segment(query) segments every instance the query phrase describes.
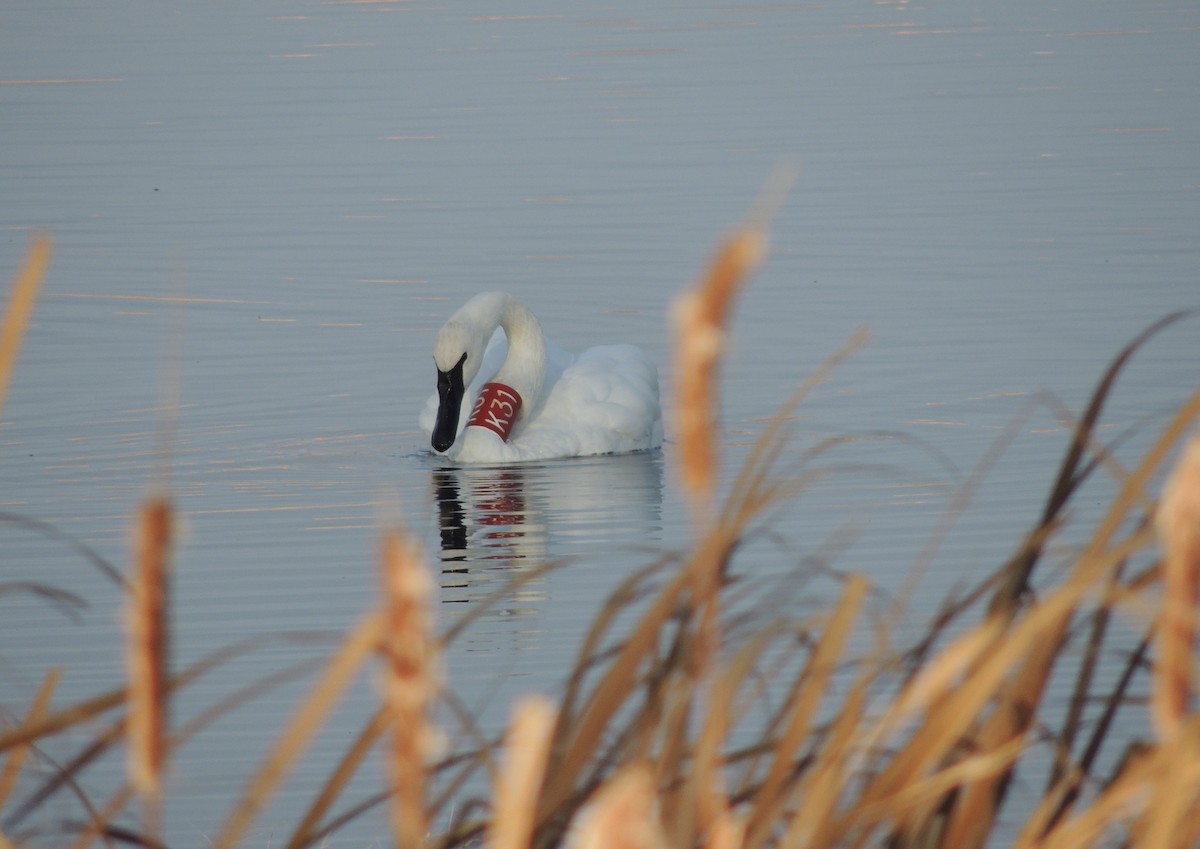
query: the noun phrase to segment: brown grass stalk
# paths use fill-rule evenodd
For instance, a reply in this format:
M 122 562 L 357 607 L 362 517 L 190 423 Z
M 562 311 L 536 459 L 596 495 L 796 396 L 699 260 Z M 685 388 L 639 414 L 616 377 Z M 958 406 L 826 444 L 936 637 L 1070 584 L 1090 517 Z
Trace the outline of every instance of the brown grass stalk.
M 1077 582 L 1053 591 L 1014 626 L 1005 630 L 1003 639 L 992 642 L 982 654 L 980 660 L 958 684 L 930 706 L 921 719 L 920 725 L 864 792 L 862 801 L 869 803 L 897 794 L 904 786 L 921 779 L 951 755 L 985 708 L 1003 686 L 1014 668 L 1039 645 L 1043 645 L 1069 617 L 1087 587 Z M 880 723 L 885 729 L 897 727 L 899 717 L 889 712 Z M 913 704 L 902 696 L 898 703 L 907 711 Z M 995 628 L 996 613 L 981 628 Z
M 1100 583 L 1111 582 L 1113 571 L 1130 552 L 1143 544 L 1140 533 L 1113 545 L 1112 536 L 1121 513 L 1135 503 L 1137 488 L 1161 449 L 1162 439 L 1138 469 L 1126 479 L 1117 499 L 1079 559 L 1067 584 L 1029 611 L 1020 626 L 1007 628 L 1002 648 L 986 651 L 981 661 L 969 670 L 967 686 L 946 701 L 966 709 L 965 694 L 974 689 L 996 702 L 969 740 L 972 750 L 985 754 L 1014 746 L 1030 729 L 1079 600 Z M 1009 767 L 996 774 L 970 783 L 953 796 L 939 846 L 969 847 L 982 845 L 988 838 L 1008 782 Z M 928 753 L 937 750 L 953 758 L 953 753 L 943 745 L 952 741 L 944 732 L 955 725 L 952 714 L 945 724 L 926 723 L 918 738 L 927 732 L 937 734 L 941 745 L 930 745 L 931 739 L 925 738 L 921 757 L 928 766 Z M 998 661 L 1012 658 L 1011 649 L 1016 643 L 1027 646 L 1013 673 L 1001 679 L 992 676 L 1003 671 Z M 905 770 L 895 771 L 909 757 L 907 748 L 883 772 L 894 782 Z M 973 697 L 976 706 L 964 714 L 973 717 L 984 703 Z M 907 781 L 916 780 L 925 766 L 907 774 Z M 1184 413 L 1180 414 L 1166 433 L 1174 433 Z M 997 610 L 990 619 L 994 622 L 1004 614 Z M 955 733 L 967 731 L 960 726 Z
M 720 833 L 730 827 L 730 805 L 726 777 L 726 761 L 725 750 L 733 721 L 734 703 L 747 676 L 773 634 L 773 629 L 766 628 L 731 659 L 710 669 L 711 678 L 704 690 L 692 696 L 699 708 L 700 729 L 693 744 L 690 769 L 678 779 L 684 782 L 685 799 L 695 813 L 688 816 L 687 827 L 697 831 L 685 843 L 707 843 L 715 839 L 725 839 Z
M 694 689 L 691 682 L 680 675 L 666 675 L 667 683 L 659 730 L 660 736 L 659 751 L 652 761 L 656 769 L 656 782 L 660 790 L 660 804 L 664 826 L 667 830 L 672 845 L 682 845 L 685 840 L 684 835 L 693 836 L 695 828 L 694 800 L 688 795 L 685 781 L 690 754 L 687 730 L 695 712 Z
M 790 706 L 785 727 L 773 749 L 773 761 L 751 804 L 751 812 L 747 827 L 747 846 L 752 847 L 762 846 L 791 796 L 787 791 L 787 782 L 801 748 L 808 740 L 816 719 L 816 713 L 822 699 L 825 695 L 869 586 L 866 580 L 856 576 L 849 579 L 839 603 L 811 654 L 805 667 L 786 699 Z
M 742 284 L 759 265 L 765 252 L 765 233 L 756 227 L 746 226 L 734 232 L 719 249 L 708 268 L 706 277 L 694 289 L 678 297 L 672 311 L 675 333 L 676 431 L 680 449 L 680 474 L 698 520 L 705 521 L 715 509 L 715 480 L 717 464 L 716 418 L 719 405 L 717 394 L 717 371 L 724 347 L 733 298 Z
M 975 782 L 987 780 L 1011 766 L 1027 749 L 1023 739 L 1014 739 L 1001 746 L 989 750 L 972 752 L 923 778 L 899 789 L 895 796 L 883 800 L 872 806 L 864 806 L 857 812 L 868 825 L 892 816 L 903 826 L 896 830 L 908 835 L 923 832 L 927 834 L 938 833 L 940 845 L 954 846 L 953 838 L 947 837 L 946 824 L 943 816 L 930 813 L 942 807 L 942 803 L 948 793 L 973 786 Z
M 1058 475 L 1044 505 L 1041 521 L 1005 568 L 1005 580 L 992 599 L 989 611 L 1013 615 L 1024 597 L 1033 571 L 1041 557 L 1045 541 L 1050 537 L 1049 531 L 1059 524 L 1062 513 L 1071 497 L 1090 472 L 1090 467 L 1083 462 L 1088 449 L 1096 450 L 1095 434 L 1104 406 L 1121 372 L 1138 350 L 1160 331 L 1184 317 L 1187 313 L 1177 312 L 1168 315 L 1151 325 L 1125 346 L 1108 366 L 1094 390 L 1085 411 L 1074 425 L 1072 441 L 1060 467 Z M 1119 515 L 1126 514 L 1123 506 Z
M 300 849 L 312 841 L 319 825 L 374 745 L 387 729 L 389 715 L 385 707 L 374 713 L 329 776 L 315 799 L 307 809 L 285 844 L 285 849 Z
M 34 236 L 22 266 L 12 281 L 9 303 L 0 330 L 0 415 L 2 415 L 4 402 L 21 346 L 35 306 L 39 290 L 48 268 L 52 252 L 52 239 L 45 233 Z
M 127 616 L 128 645 L 126 654 L 129 680 L 128 697 L 128 770 L 131 783 L 143 799 L 146 809 L 146 831 L 157 834 L 157 821 L 166 759 L 168 726 L 167 708 L 169 664 L 169 560 L 172 537 L 173 510 L 167 498 L 155 495 L 145 501 L 140 512 L 135 542 L 135 562 Z
M 15 785 L 18 776 L 29 751 L 29 745 L 26 743 L 18 746 L 9 752 L 0 775 L 0 810 L 2 810 Z M 38 721 L 47 710 L 54 691 L 61 676 L 61 668 L 55 667 L 48 672 L 36 694 L 25 722 L 30 723 Z
M 1160 629 L 1160 647 L 1168 653 L 1166 670 L 1160 657 L 1153 707 L 1160 734 L 1171 735 L 1182 718 L 1190 685 L 1196 598 L 1196 565 L 1200 563 L 1200 536 L 1193 527 L 1200 515 L 1200 476 L 1200 462 L 1195 472 L 1181 476 L 1182 491 L 1192 491 L 1176 502 L 1186 529 L 1180 546 L 1183 563 L 1173 576 L 1183 600 L 1173 600 L 1168 592 L 1161 617 L 1168 624 Z M 1079 587 L 1109 582 L 1129 550 L 1141 545 L 1139 533 L 1114 544 L 1112 539 L 1121 520 L 1137 504 L 1146 481 L 1166 449 L 1200 407 L 1199 392 L 1181 410 L 1138 467 L 1125 479 L 1123 487 L 1075 565 L 1070 582 Z M 1021 664 L 1009 686 L 999 693 L 999 702 L 974 742 L 985 749 L 1003 745 L 1029 731 L 1075 610 L 1072 604 L 1046 631 Z M 984 844 L 1010 779 L 1008 770 L 989 779 L 972 784 L 953 801 L 945 845 L 970 847 Z M 1173 579 L 1168 566 L 1165 580 Z
M 102 839 L 108 849 L 115 849 L 116 844 L 109 834 L 113 819 L 119 816 L 122 811 L 126 809 L 137 793 L 128 780 L 116 791 L 103 807 L 97 808 L 89 801 L 83 801 L 88 817 L 69 849 L 86 849 L 92 845 L 97 838 Z M 159 849 L 160 844 L 157 839 L 148 835 L 143 835 L 136 841 L 149 849 Z
M 1160 763 L 1156 777 L 1157 791 L 1150 795 L 1149 803 L 1140 823 L 1142 829 L 1141 844 L 1145 849 L 1171 849 L 1175 847 L 1194 846 L 1194 842 L 1185 841 L 1185 835 L 1194 829 L 1194 811 L 1200 789 L 1200 720 L 1190 720 L 1173 731 L 1170 740 L 1159 746 Z
M 543 782 L 557 711 L 550 700 L 539 697 L 527 697 L 517 704 L 505 742 L 505 762 L 494 791 L 494 805 L 488 845 L 493 849 L 528 849 L 533 834 L 540 790 Z
M 703 833 L 713 826 L 718 812 L 728 808 L 721 753 L 729 728 L 728 705 L 731 696 L 723 690 L 716 659 L 722 647 L 720 574 L 733 540 L 710 538 L 704 541 L 694 556 L 692 568 L 692 596 L 688 601 L 698 612 L 698 621 L 691 651 L 694 665 L 688 672 L 693 688 L 700 688 L 706 709 L 706 717 L 699 736 L 694 745 L 689 784 L 689 795 L 695 806 L 696 825 Z
M 428 709 L 440 685 L 430 610 L 433 582 L 424 564 L 419 544 L 403 530 L 392 530 L 385 534 L 382 544 L 381 563 L 386 623 L 382 646 L 385 664 L 384 697 L 390 715 L 391 735 L 387 761 L 394 788 L 392 811 L 393 834 L 397 845 L 402 848 L 423 846 L 428 828 L 425 806 L 425 768 L 436 747 L 437 735 L 429 720 Z
M 1092 849 L 1106 833 L 1115 828 L 1129 831 L 1127 845 L 1147 849 L 1172 849 L 1195 845 L 1197 833 L 1197 803 L 1200 798 L 1200 721 L 1193 717 L 1181 726 L 1170 744 L 1140 745 L 1128 754 L 1115 778 L 1090 805 L 1073 818 L 1062 821 L 1038 841 L 1035 831 L 1027 828 L 1014 846 L 1020 849 Z
M 1103 568 L 1110 561 L 1103 556 L 1112 546 L 1112 540 L 1123 522 L 1137 506 L 1146 499 L 1147 485 L 1166 455 L 1183 437 L 1200 415 L 1200 389 L 1197 389 L 1184 403 L 1143 456 L 1141 462 L 1130 473 L 1109 505 L 1105 515 L 1100 521 L 1087 547 L 1078 559 L 1077 570 Z
M 556 755 L 549 768 L 546 791 L 543 800 L 544 812 L 555 812 L 574 793 L 576 780 L 586 767 L 599 745 L 607 726 L 637 687 L 639 670 L 647 657 L 651 656 L 665 625 L 676 612 L 676 606 L 687 585 L 687 573 L 681 570 L 651 603 L 586 699 L 578 717 L 564 719 L 557 733 L 563 737 L 561 755 Z
M 385 619 L 376 613 L 368 615 L 352 630 L 299 705 L 255 775 L 251 778 L 213 845 L 219 849 L 229 849 L 238 843 L 254 819 L 277 789 L 370 653 L 378 646 L 385 631 Z
M 710 690 L 705 731 L 697 745 L 689 782 L 693 788 L 706 788 L 701 796 L 693 795 L 701 829 L 710 829 L 727 804 L 717 746 L 727 735 L 726 699 L 715 691 L 718 686 L 712 665 L 722 643 L 720 578 L 741 526 L 715 520 L 719 401 L 717 391 L 717 376 L 736 294 L 761 263 L 766 251 L 766 225 L 778 202 L 778 195 L 770 206 L 761 202 L 754 216 L 725 240 L 695 287 L 677 298 L 672 310 L 677 393 L 675 407 L 677 436 L 680 447 L 680 473 L 697 528 L 705 528 L 687 567 L 692 576 L 688 605 L 699 615 L 692 652 L 694 685 Z
M 1189 698 L 1194 688 L 1193 675 L 1197 603 L 1200 598 L 1200 435 L 1195 435 L 1185 447 L 1166 485 L 1156 517 L 1156 522 L 1165 554 L 1162 563 L 1163 600 L 1156 635 L 1157 654 L 1152 701 L 1154 722 L 1161 738 L 1168 739 L 1177 731 L 1187 712 Z
M 709 832 L 708 838 L 705 844 L 705 849 L 742 849 L 745 843 L 746 822 L 726 808 L 718 812 Z
M 627 768 L 606 782 L 587 807 L 583 809 L 570 839 L 571 849 L 667 849 L 669 844 L 656 815 L 657 801 L 654 782 L 650 770 L 641 764 Z
M 1051 670 L 1060 650 L 1061 631 L 1065 632 L 1071 614 L 1066 614 L 1062 621 L 1045 640 L 1035 643 L 1016 674 L 1003 685 L 997 695 L 997 703 L 972 741 L 976 758 L 1016 747 L 1019 751 L 1037 713 L 1036 709 L 1042 700 Z M 1008 766 L 1016 760 L 1015 756 L 991 775 L 984 775 L 963 787 L 952 806 L 942 846 L 968 848 L 982 846 L 990 835 L 1009 776 Z
M 813 764 L 798 784 L 793 794 L 797 804 L 796 810 L 784 819 L 788 830 L 779 845 L 785 847 L 823 846 L 845 831 L 845 824 L 838 814 L 838 806 L 855 774 L 860 752 L 859 743 L 871 679 L 864 675 L 854 683 L 839 709 L 831 730 L 816 753 Z

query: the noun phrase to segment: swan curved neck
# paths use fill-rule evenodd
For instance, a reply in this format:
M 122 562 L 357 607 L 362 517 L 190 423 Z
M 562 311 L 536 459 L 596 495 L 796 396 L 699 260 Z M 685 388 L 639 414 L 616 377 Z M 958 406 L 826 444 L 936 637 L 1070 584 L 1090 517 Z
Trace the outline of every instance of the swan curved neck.
M 503 364 L 492 380 L 512 387 L 520 393 L 526 404 L 532 405 L 540 392 L 546 365 L 546 350 L 544 338 L 540 325 L 535 316 L 522 304 L 510 295 L 502 299 L 497 321 L 508 339 L 508 354 Z
M 474 297 L 456 312 L 443 330 L 445 351 L 440 354 L 450 364 L 464 348 L 468 352 L 465 379 L 469 384 L 476 374 L 489 338 L 497 327 L 503 329 L 508 341 L 507 357 L 497 372 L 490 380 L 510 387 L 521 395 L 526 410 L 530 410 L 540 394 L 547 358 L 544 338 L 539 322 L 529 309 L 510 294 L 499 292 L 487 292 Z M 443 339 L 435 348 L 435 360 L 438 359 Z M 447 368 L 446 364 L 439 363 L 439 368 Z

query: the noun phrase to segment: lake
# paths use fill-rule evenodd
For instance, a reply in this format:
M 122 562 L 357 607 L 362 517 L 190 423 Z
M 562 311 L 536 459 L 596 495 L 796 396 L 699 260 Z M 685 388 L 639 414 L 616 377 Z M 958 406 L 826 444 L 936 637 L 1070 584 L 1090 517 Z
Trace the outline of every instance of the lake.
M 457 306 L 482 289 L 508 289 L 534 308 L 549 336 L 571 351 L 616 341 L 638 344 L 659 364 L 665 399 L 672 395 L 668 310 L 778 167 L 794 170 L 796 182 L 772 224 L 771 254 L 738 303 L 723 375 L 723 476 L 728 481 L 778 404 L 862 325 L 873 339 L 813 391 L 791 424 L 794 456 L 828 438 L 847 440 L 818 461 L 827 474 L 748 546 L 740 568 L 782 576 L 850 529 L 836 568 L 864 573 L 886 593 L 926 564 L 911 616 L 916 628 L 952 587 L 980 579 L 1001 562 L 1039 511 L 1069 437 L 1060 411 L 1078 413 L 1109 360 L 1148 324 L 1175 310 L 1200 307 L 1200 98 L 1200 6 L 1185 2 L 731 4 L 318 2 L 82 2 L 5 4 L 0 19 L 0 270 L 11 275 L 37 229 L 53 234 L 55 254 L 0 422 L 0 510 L 44 523 L 124 569 L 131 516 L 146 493 L 165 487 L 182 515 L 173 591 L 176 669 L 243 638 L 266 643 L 202 679 L 174 709 L 181 724 L 238 687 L 324 654 L 375 600 L 380 529 L 403 520 L 441 572 L 439 621 L 448 626 L 515 575 L 563 560 L 490 609 L 448 652 L 447 676 L 487 730 L 498 730 L 518 693 L 557 692 L 586 624 L 617 580 L 690 538 L 668 411 L 662 451 L 495 469 L 449 469 L 432 456 L 415 416 L 434 387 L 432 335 Z M 121 591 L 54 533 L 11 521 L 0 527 L 0 582 L 37 581 L 76 593 L 88 606 L 69 612 L 23 592 L 0 594 L 0 712 L 22 716 L 46 669 L 63 666 L 58 706 L 116 687 L 121 679 Z M 173 766 L 166 834 L 178 846 L 212 837 L 311 674 L 228 713 L 180 753 Z M 1118 456 L 1131 464 L 1198 381 L 1196 316 L 1163 330 L 1132 361 L 1107 405 L 1101 432 L 1121 440 Z M 369 675 L 358 685 L 247 844 L 279 842 L 375 701 Z M 955 493 L 1000 439 L 1011 439 L 934 560 L 918 564 Z M 329 846 L 384 845 L 387 824 L 375 813 L 334 836 Z M 85 774 L 84 788 L 106 799 L 119 761 Z M 22 822 L 51 830 L 74 809 L 62 800 Z M 367 770 L 353 788 L 362 797 L 379 791 L 378 770 Z M 83 740 L 70 734 L 45 754 L 66 759 Z M 1080 506 L 1100 509 L 1110 481 Z

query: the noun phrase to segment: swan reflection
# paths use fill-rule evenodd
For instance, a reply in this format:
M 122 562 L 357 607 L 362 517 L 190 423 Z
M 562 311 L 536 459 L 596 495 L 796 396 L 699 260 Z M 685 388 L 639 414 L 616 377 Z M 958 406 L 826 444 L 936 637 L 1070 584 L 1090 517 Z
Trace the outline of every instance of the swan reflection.
M 438 467 L 430 476 L 440 528 L 443 603 L 470 603 L 480 600 L 522 570 L 534 569 L 554 559 L 579 558 L 584 569 L 589 555 L 608 555 L 623 549 L 660 547 L 663 479 L 661 456 L 655 452 L 506 466 Z M 505 612 L 512 613 L 547 600 L 546 576 L 525 582 L 516 590 Z M 631 567 L 641 562 L 631 554 Z

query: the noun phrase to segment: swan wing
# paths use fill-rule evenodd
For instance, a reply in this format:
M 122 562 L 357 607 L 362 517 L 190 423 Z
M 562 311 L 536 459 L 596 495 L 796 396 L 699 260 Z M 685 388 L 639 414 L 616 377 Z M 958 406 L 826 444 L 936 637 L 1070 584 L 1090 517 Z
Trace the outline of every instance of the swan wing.
M 514 440 L 523 455 L 530 457 L 558 457 L 630 452 L 657 447 L 663 441 L 657 370 L 640 349 L 630 345 L 611 345 L 588 349 L 550 386 L 543 407 Z

